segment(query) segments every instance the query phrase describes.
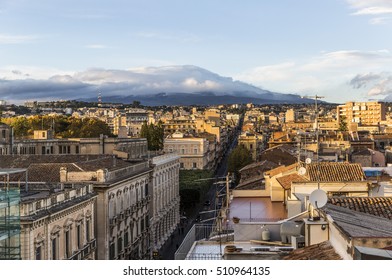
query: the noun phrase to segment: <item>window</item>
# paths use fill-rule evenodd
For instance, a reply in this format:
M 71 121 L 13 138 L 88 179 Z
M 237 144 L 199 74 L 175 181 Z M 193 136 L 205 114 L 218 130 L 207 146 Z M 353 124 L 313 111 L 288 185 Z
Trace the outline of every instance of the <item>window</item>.
M 129 240 L 129 235 L 127 230 L 124 234 L 124 247 L 128 246 Z
M 46 133 L 44 132 L 42 132 L 42 138 L 45 138 L 46 136 L 45 137 Z
M 145 197 L 147 197 L 149 193 L 148 186 L 148 184 L 146 184 L 145 187 Z
M 118 247 L 118 252 L 119 254 L 122 250 L 123 246 L 123 241 L 122 237 L 119 237 L 117 242 L 118 244 L 117 243 Z
M 146 228 L 147 230 L 150 225 L 149 224 L 149 215 L 147 215 L 145 219 Z
M 193 164 L 192 167 L 192 168 L 196 169 L 197 167 L 197 163 L 195 162 L 191 163 Z
M 38 260 L 42 260 L 42 247 L 40 246 L 38 246 L 35 251 L 35 259 Z
M 115 244 L 113 243 L 111 243 L 109 249 L 109 258 L 110 260 L 114 260 L 115 258 Z
M 197 154 L 198 153 L 198 149 L 196 148 L 194 148 L 194 154 Z
M 6 138 L 6 130 L 2 130 L 2 138 Z
M 67 259 L 70 257 L 71 253 L 70 232 L 69 230 L 65 232 L 65 255 Z
M 81 231 L 81 225 L 79 225 L 81 224 L 77 225 L 77 245 L 78 249 L 80 249 L 82 245 L 82 241 L 81 238 L 82 240 Z
M 79 151 L 79 146 L 76 146 L 75 149 L 76 149 L 75 153 L 77 154 L 81 153 Z
M 90 220 L 88 220 L 90 219 L 86 220 L 86 241 L 89 242 L 90 240 Z
M 184 163 L 180 163 L 180 168 L 183 169 L 184 167 Z
M 53 238 L 51 242 L 52 244 L 51 243 L 52 247 L 51 245 L 52 249 L 52 260 L 56 260 L 58 259 L 57 252 L 57 240 L 58 240 L 57 238 Z

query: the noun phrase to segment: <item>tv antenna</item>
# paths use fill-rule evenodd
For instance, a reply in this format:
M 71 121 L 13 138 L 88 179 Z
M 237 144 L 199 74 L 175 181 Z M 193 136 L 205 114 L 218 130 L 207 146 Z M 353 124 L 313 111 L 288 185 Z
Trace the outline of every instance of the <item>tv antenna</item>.
M 310 98 L 315 100 L 315 125 L 316 143 L 316 155 L 317 173 L 317 184 L 319 190 L 320 188 L 320 173 L 319 154 L 319 140 L 318 123 L 319 113 L 318 109 L 318 105 L 317 101 L 320 99 L 324 98 L 324 96 L 320 96 L 316 94 L 317 95 L 311 96 L 305 96 L 302 98 Z

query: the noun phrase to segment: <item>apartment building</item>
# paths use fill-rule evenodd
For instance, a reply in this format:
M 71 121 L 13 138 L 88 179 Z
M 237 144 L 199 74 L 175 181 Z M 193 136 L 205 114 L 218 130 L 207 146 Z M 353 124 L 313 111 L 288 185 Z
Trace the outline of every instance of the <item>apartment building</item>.
M 386 121 L 386 112 L 385 103 L 380 102 L 376 101 L 370 102 L 348 102 L 343 105 L 337 105 L 337 119 L 339 124 L 343 120 L 348 124 L 352 123 L 356 123 L 367 126 L 372 125 L 379 125 L 381 121 Z

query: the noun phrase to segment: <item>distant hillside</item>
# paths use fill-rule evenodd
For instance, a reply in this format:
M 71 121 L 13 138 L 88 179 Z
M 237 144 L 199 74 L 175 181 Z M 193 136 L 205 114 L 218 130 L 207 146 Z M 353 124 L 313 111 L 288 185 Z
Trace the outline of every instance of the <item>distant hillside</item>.
M 178 105 L 201 104 L 205 105 L 239 103 L 305 103 L 309 101 L 293 94 L 284 94 L 268 91 L 240 81 L 236 81 L 229 77 L 225 77 L 196 66 L 186 65 L 184 66 L 149 67 L 124 70 L 106 69 L 93 69 L 66 75 L 55 75 L 47 79 L 5 79 L 0 84 L 0 91 L 4 92 L 3 98 L 22 102 L 26 100 L 61 100 L 97 101 L 98 94 L 101 94 L 104 102 L 117 102 L 128 103 L 134 101 L 139 101 L 145 105 Z
M 130 104 L 134 101 L 140 101 L 144 105 L 148 106 L 171 105 L 207 105 L 230 104 L 242 104 L 246 103 L 261 104 L 277 104 L 281 103 L 292 104 L 306 103 L 315 102 L 312 100 L 299 98 L 294 95 L 284 95 L 285 98 L 278 99 L 274 98 L 268 98 L 268 96 L 260 96 L 260 98 L 246 96 L 224 95 L 216 95 L 213 93 L 207 92 L 201 92 L 197 93 L 161 93 L 152 95 L 140 96 L 131 95 L 129 96 L 105 96 L 102 101 L 107 102 Z M 97 101 L 94 99 L 89 99 L 88 101 Z

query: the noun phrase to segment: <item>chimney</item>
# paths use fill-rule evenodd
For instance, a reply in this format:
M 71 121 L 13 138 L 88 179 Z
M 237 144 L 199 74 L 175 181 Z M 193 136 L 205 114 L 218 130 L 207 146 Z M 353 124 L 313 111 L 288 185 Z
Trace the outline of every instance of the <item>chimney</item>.
M 113 161 L 112 162 L 113 167 L 116 167 L 117 162 L 116 157 L 114 154 L 112 157 Z
M 61 183 L 66 182 L 67 182 L 67 168 L 65 167 L 61 167 L 60 170 L 60 181 Z

